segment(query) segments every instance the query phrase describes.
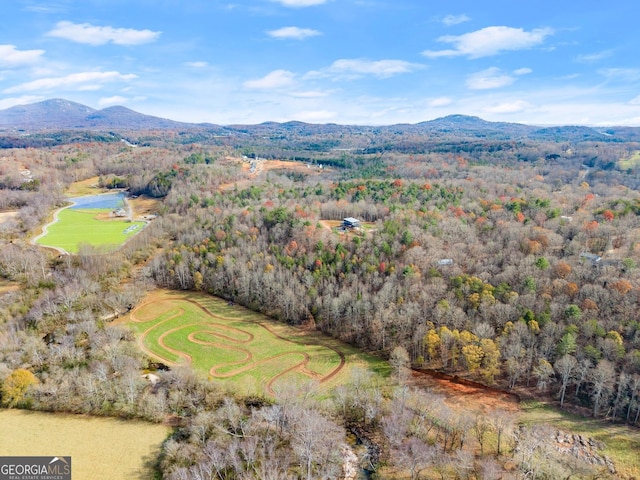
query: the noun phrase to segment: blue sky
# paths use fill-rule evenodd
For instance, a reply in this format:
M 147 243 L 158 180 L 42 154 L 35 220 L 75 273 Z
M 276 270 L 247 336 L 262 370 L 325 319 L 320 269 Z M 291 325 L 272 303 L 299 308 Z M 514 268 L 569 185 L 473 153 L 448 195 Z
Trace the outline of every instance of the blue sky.
M 635 0 L 591 1 L 538 0 L 532 3 L 495 0 L 236 0 L 13 0 L 4 3 L 0 20 L 0 109 L 50 98 L 64 98 L 97 108 L 120 104 L 140 112 L 183 121 L 225 124 L 297 120 L 315 123 L 370 124 L 415 123 L 451 114 L 475 115 L 488 120 L 537 124 L 640 125 L 640 4 Z

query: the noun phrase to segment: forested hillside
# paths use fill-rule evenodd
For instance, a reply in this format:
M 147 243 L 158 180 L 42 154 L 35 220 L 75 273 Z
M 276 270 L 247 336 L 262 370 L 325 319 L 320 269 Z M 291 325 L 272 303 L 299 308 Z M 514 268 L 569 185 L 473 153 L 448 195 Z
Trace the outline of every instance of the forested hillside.
M 508 390 L 526 392 L 592 416 L 638 426 L 640 409 L 640 204 L 637 144 L 622 142 L 481 139 L 474 137 L 337 133 L 285 141 L 250 136 L 185 142 L 182 133 L 144 132 L 136 140 L 154 146 L 138 147 L 119 141 L 67 144 L 55 147 L 0 150 L 0 210 L 15 213 L 0 225 L 0 277 L 20 287 L 0 296 L 0 377 L 3 405 L 157 420 L 177 419 L 177 429 L 157 465 L 167 478 L 198 478 L 196 471 L 216 472 L 220 478 L 286 478 L 334 478 L 343 464 L 339 448 L 346 427 L 362 438 L 377 438 L 382 452 L 367 451 L 367 469 L 385 479 L 383 467 L 409 472 L 407 477 L 490 478 L 512 461 L 523 475 L 611 474 L 542 452 L 540 430 L 510 429 L 513 446 L 520 442 L 521 450 L 504 449 L 497 461 L 482 452 L 485 431 L 504 432 L 506 425 L 451 414 L 441 400 L 423 392 L 379 387 L 368 371 L 331 395 L 331 406 L 285 390 L 276 398 L 244 398 L 186 370 L 159 372 L 160 382 L 151 389 L 139 373 L 149 364 L 129 331 L 109 326 L 109 318 L 128 311 L 154 286 L 211 293 L 293 325 L 306 325 L 393 361 L 396 384 L 406 378 L 406 365 L 435 369 Z M 114 255 L 97 255 L 86 245 L 77 256 L 56 256 L 28 243 L 54 209 L 65 204 L 64 191 L 72 182 L 96 176 L 101 187 L 119 187 L 163 201 L 158 218 Z M 348 216 L 363 221 L 361 228 L 343 230 L 334 227 Z M 304 159 L 305 163 L 269 165 L 267 158 Z M 524 444 L 532 446 L 530 458 L 521 453 Z M 477 447 L 469 457 L 472 429 Z
M 396 156 L 386 162 L 387 178 L 359 180 L 307 180 L 271 175 L 263 183 L 219 192 L 206 181 L 208 166 L 194 168 L 175 182 L 166 200 L 167 209 L 176 213 L 170 234 L 175 241 L 147 267 L 156 282 L 169 287 L 210 291 L 291 323 L 314 322 L 321 330 L 370 350 L 389 353 L 396 345 L 406 348 L 413 362 L 448 371 L 469 373 L 489 383 L 497 381 L 511 388 L 526 384 L 554 394 L 567 389 L 557 371 L 564 368 L 577 377 L 570 400 L 592 408 L 594 414 L 636 419 L 640 382 L 638 253 L 640 197 L 630 188 L 602 183 L 578 164 L 573 172 L 561 164 L 473 165 L 461 156 L 433 155 L 422 157 Z M 340 233 L 327 228 L 322 220 L 339 220 L 349 215 L 371 224 L 358 232 Z M 569 177 L 567 183 L 557 181 L 562 176 Z

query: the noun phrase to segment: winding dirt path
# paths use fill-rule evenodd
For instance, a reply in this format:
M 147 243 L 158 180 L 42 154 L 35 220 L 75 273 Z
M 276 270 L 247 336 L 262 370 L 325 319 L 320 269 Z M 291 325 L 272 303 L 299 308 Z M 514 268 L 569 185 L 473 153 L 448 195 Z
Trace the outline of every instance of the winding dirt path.
M 306 369 L 306 365 L 308 364 L 309 360 L 309 356 L 305 352 L 305 360 L 285 370 L 273 377 L 267 382 L 266 387 L 267 392 L 272 395 L 275 395 L 273 388 L 274 383 L 280 378 L 289 373 L 295 371 L 299 371 L 303 373 Z M 322 382 L 322 380 L 319 381 Z
M 153 325 L 139 335 L 137 342 L 138 345 L 141 350 L 148 355 L 170 366 L 176 366 L 177 363 L 158 355 L 146 347 L 145 340 L 149 333 L 161 325 L 185 313 L 183 309 L 179 309 L 175 314 Z M 145 323 L 153 320 L 137 320 L 137 307 L 135 310 L 131 312 L 130 317 L 131 321 L 139 323 Z M 148 304 L 145 304 L 138 307 L 141 308 Z
M 224 373 L 217 373 L 217 370 L 230 366 L 232 363 L 219 364 L 219 365 L 213 367 L 210 371 L 215 378 L 229 378 L 255 368 L 256 366 L 268 363 L 275 359 L 291 355 L 299 355 L 303 357 L 302 361 L 291 368 L 295 369 L 301 365 L 307 363 L 310 359 L 309 355 L 303 352 L 292 352 L 285 352 L 258 360 L 254 361 L 253 363 L 247 364 L 242 367 L 232 371 Z M 236 361 L 232 364 L 238 363 Z
M 312 377 L 320 376 L 320 383 L 323 383 L 329 380 L 339 373 L 346 364 L 346 359 L 343 352 L 331 346 L 321 343 L 316 343 L 336 353 L 340 359 L 339 365 L 333 370 L 324 376 L 306 368 L 308 361 L 304 363 L 303 368 L 300 368 L 301 372 Z M 253 323 L 263 328 L 273 336 L 281 340 L 298 345 L 302 344 L 287 337 L 282 336 L 276 332 L 269 326 L 261 322 L 250 320 L 242 320 Z M 212 317 L 222 319 L 229 321 L 238 321 L 238 318 L 226 317 L 214 313 L 204 306 L 195 300 L 184 298 L 182 300 L 192 303 Z M 287 369 L 290 371 L 295 370 L 298 366 Z M 307 346 L 310 344 L 305 344 L 303 345 Z M 292 354 L 296 352 L 288 352 Z
M 320 342 L 312 344 L 321 346 L 336 353 L 340 359 L 339 365 L 324 375 L 308 367 L 312 359 L 309 354 L 303 351 L 292 351 L 284 352 L 254 361 L 254 356 L 250 349 L 239 346 L 250 344 L 255 338 L 254 334 L 245 330 L 220 323 L 220 321 L 235 322 L 249 322 L 263 329 L 279 340 L 291 343 L 300 348 L 313 345 L 281 335 L 269 326 L 261 322 L 234 317 L 226 317 L 213 312 L 196 300 L 184 297 L 155 299 L 141 304 L 130 313 L 129 317 L 132 322 L 144 324 L 150 322 L 154 323 L 138 336 L 137 343 L 144 353 L 168 365 L 191 364 L 193 360 L 192 356 L 167 344 L 167 337 L 187 328 L 201 327 L 187 335 L 187 340 L 194 344 L 238 352 L 244 354 L 244 359 L 214 365 L 209 371 L 211 377 L 220 379 L 233 377 L 275 360 L 290 356 L 300 356 L 301 360 L 267 380 L 265 388 L 268 394 L 274 395 L 273 385 L 282 377 L 292 372 L 297 372 L 308 377 L 317 379 L 319 383 L 324 383 L 334 377 L 344 368 L 346 361 L 344 353 L 338 349 Z M 178 358 L 178 362 L 165 358 L 147 347 L 149 335 L 165 324 L 187 313 L 185 309 L 175 304 L 182 301 L 187 302 L 195 306 L 204 313 L 207 319 L 218 320 L 213 322 L 191 322 L 163 331 L 157 340 L 158 345 L 165 351 Z M 157 311 L 149 312 L 144 308 L 161 306 Z M 239 367 L 230 371 L 222 372 L 219 371 L 234 366 Z M 158 316 L 170 314 L 168 317 L 156 322 Z M 202 336 L 212 336 L 211 341 L 202 338 Z M 234 333 L 234 337 L 224 333 Z

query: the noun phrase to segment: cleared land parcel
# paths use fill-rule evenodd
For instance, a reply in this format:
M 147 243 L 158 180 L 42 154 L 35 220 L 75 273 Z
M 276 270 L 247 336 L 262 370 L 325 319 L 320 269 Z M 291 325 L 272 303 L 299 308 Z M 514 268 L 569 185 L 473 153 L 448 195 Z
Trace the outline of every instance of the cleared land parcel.
M 386 362 L 367 356 L 344 344 L 315 332 L 294 328 L 271 320 L 263 315 L 238 306 L 229 305 L 226 301 L 212 296 L 195 293 L 160 291 L 148 296 L 146 301 L 132 312 L 127 320 L 138 334 L 140 347 L 150 356 L 169 365 L 191 365 L 197 370 L 206 372 L 210 378 L 232 383 L 247 393 L 273 393 L 279 381 L 303 381 L 316 380 L 323 386 L 333 386 L 345 380 L 355 365 L 385 374 L 387 369 Z

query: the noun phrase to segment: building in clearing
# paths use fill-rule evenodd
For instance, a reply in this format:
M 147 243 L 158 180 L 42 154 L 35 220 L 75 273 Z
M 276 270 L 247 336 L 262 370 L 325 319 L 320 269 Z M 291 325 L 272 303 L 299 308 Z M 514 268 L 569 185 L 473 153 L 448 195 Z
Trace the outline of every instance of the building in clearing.
M 587 252 L 584 252 L 580 253 L 580 258 L 584 258 L 588 260 L 593 264 L 597 264 L 596 263 L 601 261 L 601 257 L 595 254 Z
M 351 217 L 346 217 L 348 218 L 343 218 L 342 228 L 344 229 L 348 229 L 359 228 L 361 225 L 359 220 L 355 218 Z

